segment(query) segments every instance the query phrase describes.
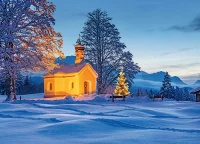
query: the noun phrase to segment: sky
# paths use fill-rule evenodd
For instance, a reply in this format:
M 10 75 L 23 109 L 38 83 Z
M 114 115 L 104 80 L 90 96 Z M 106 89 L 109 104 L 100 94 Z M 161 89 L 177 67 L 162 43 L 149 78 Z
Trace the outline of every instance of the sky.
M 120 33 L 121 41 L 125 43 L 127 47 L 126 50 L 132 52 L 134 62 L 140 66 L 142 71 L 150 73 L 161 71 L 168 71 L 171 76 L 179 76 L 185 83 L 191 84 L 200 78 L 200 56 L 199 58 L 200 51 L 200 0 L 51 0 L 56 6 L 56 10 L 54 16 L 56 20 L 55 29 L 62 34 L 64 42 L 62 50 L 66 56 L 75 55 L 74 46 L 79 34 L 83 29 L 84 24 L 87 20 L 87 13 L 99 8 L 103 11 L 107 11 L 109 17 L 113 18 L 111 23 L 115 24 Z

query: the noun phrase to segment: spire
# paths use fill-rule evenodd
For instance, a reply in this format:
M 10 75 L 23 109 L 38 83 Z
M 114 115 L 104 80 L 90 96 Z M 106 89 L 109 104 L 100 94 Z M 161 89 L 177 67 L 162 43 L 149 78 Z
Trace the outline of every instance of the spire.
M 81 45 L 80 35 L 79 33 L 79 38 L 78 38 L 76 43 Z

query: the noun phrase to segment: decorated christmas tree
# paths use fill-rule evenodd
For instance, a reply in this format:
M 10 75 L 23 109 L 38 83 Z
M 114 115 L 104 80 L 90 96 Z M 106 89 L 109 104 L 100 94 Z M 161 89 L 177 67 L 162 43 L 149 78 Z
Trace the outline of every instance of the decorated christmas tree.
M 125 74 L 123 71 L 123 67 L 122 69 L 117 80 L 118 80 L 117 85 L 114 91 L 114 95 L 115 94 L 119 96 L 128 96 L 130 94 L 128 84 L 126 81 Z

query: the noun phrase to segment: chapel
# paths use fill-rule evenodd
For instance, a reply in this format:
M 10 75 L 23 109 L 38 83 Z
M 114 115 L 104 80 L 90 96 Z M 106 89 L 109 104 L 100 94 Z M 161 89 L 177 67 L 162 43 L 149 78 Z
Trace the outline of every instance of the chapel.
M 62 63 L 60 64 L 59 68 L 55 68 L 52 72 L 47 74 L 43 76 L 44 82 L 44 98 L 48 98 L 63 97 L 68 95 L 75 96 L 81 96 L 85 94 L 89 94 L 96 93 L 96 83 L 98 75 L 91 65 L 84 60 L 84 53 L 85 47 L 81 44 L 80 35 L 75 46 L 75 56 L 76 54 L 75 64 L 71 65 L 70 64 Z

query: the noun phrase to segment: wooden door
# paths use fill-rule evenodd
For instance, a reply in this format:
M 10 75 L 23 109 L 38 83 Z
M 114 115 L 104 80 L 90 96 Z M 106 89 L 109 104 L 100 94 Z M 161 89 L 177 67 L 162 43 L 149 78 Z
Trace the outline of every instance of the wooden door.
M 84 82 L 84 94 L 89 94 L 89 83 L 88 82 Z

